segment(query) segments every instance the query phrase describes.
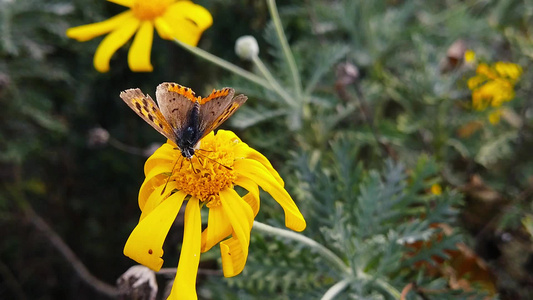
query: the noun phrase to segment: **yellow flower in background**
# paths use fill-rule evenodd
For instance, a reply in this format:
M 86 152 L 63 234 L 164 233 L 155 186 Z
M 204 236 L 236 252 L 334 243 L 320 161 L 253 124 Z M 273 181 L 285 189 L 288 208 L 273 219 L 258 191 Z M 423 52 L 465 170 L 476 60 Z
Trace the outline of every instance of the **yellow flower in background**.
M 442 188 L 440 184 L 436 183 L 431 186 L 430 191 L 433 195 L 441 195 L 442 193 Z
M 475 52 L 471 50 L 467 50 L 464 55 L 464 59 L 466 63 L 471 63 L 475 62 L 476 56 Z
M 243 269 L 247 260 L 252 224 L 259 210 L 259 186 L 273 197 L 282 207 L 285 213 L 285 225 L 298 232 L 305 229 L 306 223 L 297 206 L 284 188 L 284 182 L 264 156 L 244 143 L 231 131 L 219 130 L 216 135 L 212 132 L 202 139 L 201 146 L 191 160 L 184 158 L 171 140 L 162 146 L 146 161 L 145 168 L 146 177 L 139 193 L 139 205 L 142 212 L 139 222 L 131 234 L 124 248 L 124 254 L 138 262 L 156 271 L 162 267 L 163 243 L 184 201 L 188 199 L 185 210 L 184 235 L 177 273 L 169 299 L 197 299 L 195 286 L 200 255 L 219 243 L 221 253 L 224 276 L 229 277 L 239 274 Z M 200 210 L 204 206 L 209 210 L 207 227 L 202 231 Z M 240 196 L 235 189 L 236 184 L 248 192 L 244 196 Z
M 489 122 L 494 125 L 499 123 L 502 113 L 502 109 L 497 109 L 489 114 Z
M 135 37 L 128 53 L 128 63 L 131 70 L 137 72 L 151 72 L 153 68 L 150 62 L 154 26 L 161 38 L 170 40 L 175 38 L 189 45 L 196 46 L 202 33 L 212 24 L 212 16 L 206 9 L 189 1 L 163 0 L 107 0 L 117 4 L 131 8 L 105 21 L 71 28 L 66 31 L 67 36 L 81 42 L 86 41 L 98 36 L 109 33 L 98 46 L 94 58 L 94 67 L 100 72 L 108 72 L 111 56 L 135 34 Z
M 505 102 L 511 101 L 515 97 L 514 86 L 519 79 L 522 73 L 522 68 L 516 64 L 504 62 L 498 62 L 491 66 L 485 63 L 480 63 L 476 69 L 476 75 L 470 78 L 467 83 L 469 88 L 472 92 L 472 107 L 477 110 L 484 110 L 488 107 L 499 107 Z

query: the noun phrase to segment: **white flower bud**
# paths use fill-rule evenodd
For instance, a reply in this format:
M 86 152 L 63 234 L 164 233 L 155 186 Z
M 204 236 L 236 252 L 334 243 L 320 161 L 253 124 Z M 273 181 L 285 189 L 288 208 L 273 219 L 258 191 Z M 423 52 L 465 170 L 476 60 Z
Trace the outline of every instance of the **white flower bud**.
M 243 36 L 237 39 L 235 46 L 235 51 L 238 56 L 242 59 L 247 60 L 251 60 L 259 54 L 259 47 L 257 41 L 253 36 L 247 35 L 248 36 Z

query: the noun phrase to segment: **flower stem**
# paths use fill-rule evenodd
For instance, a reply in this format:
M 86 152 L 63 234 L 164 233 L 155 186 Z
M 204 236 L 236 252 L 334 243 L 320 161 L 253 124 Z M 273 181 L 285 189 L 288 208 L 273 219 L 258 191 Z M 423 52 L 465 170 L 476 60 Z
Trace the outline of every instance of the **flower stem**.
M 264 87 L 270 90 L 275 90 L 269 82 L 260 77 L 237 66 L 212 54 L 206 51 L 196 47 L 191 46 L 180 41 L 176 39 L 173 39 L 176 43 L 188 51 L 219 66 L 244 78 L 248 80 Z
M 285 102 L 291 106 L 294 106 L 295 103 L 293 99 L 281 86 L 268 69 L 263 63 L 261 59 L 257 56 L 253 56 L 252 60 L 261 73 L 264 77 L 270 84 L 271 86 L 274 90 Z
M 267 3 L 271 17 L 273 22 L 286 60 L 289 66 L 293 80 L 294 88 L 297 99 L 301 99 L 302 91 L 302 84 L 293 54 L 292 53 L 288 44 L 281 22 L 278 11 L 276 5 L 275 0 L 267 0 Z
M 333 299 L 341 292 L 347 287 L 351 280 L 351 278 L 344 278 L 344 279 L 338 282 L 327 290 L 327 292 L 322 296 L 321 300 L 329 300 Z
M 343 262 L 343 260 L 330 250 L 319 243 L 301 234 L 291 231 L 283 229 L 273 227 L 257 221 L 254 221 L 253 228 L 267 234 L 278 236 L 290 239 L 299 242 L 308 246 L 312 249 L 334 264 L 340 271 L 347 274 L 351 274 L 352 270 Z

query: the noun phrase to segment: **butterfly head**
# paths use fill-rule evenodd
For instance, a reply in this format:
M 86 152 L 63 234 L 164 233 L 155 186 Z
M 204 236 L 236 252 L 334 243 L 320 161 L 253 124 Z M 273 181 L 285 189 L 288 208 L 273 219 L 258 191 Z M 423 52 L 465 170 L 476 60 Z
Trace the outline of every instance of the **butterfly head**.
M 190 159 L 194 156 L 195 152 L 194 148 L 180 148 L 181 153 L 183 157 Z

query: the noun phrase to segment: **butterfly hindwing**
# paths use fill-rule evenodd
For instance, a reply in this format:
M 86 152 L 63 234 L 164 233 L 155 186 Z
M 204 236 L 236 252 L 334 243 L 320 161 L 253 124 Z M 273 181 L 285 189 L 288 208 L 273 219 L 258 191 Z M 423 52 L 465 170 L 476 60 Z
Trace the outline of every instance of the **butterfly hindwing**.
M 230 93 L 223 99 L 218 102 L 212 102 L 216 105 L 207 105 L 212 101 L 216 99 L 210 101 L 201 106 L 200 113 L 200 131 L 203 137 L 210 132 L 214 130 L 234 114 L 237 109 L 243 104 L 247 101 L 247 97 L 241 94 L 233 98 L 234 92 L 232 88 Z
M 193 110 L 197 101 L 195 94 L 190 88 L 182 86 L 176 83 L 166 82 L 157 86 L 156 93 L 156 99 L 163 115 L 174 130 L 176 135 L 184 129 L 183 127 L 188 124 L 188 120 L 191 110 Z
M 169 139 L 176 140 L 176 136 L 174 131 L 153 100 L 149 95 L 144 95 L 140 89 L 136 88 L 137 89 L 129 89 L 120 93 L 120 96 L 124 102 L 144 120 L 160 133 Z
M 199 116 L 199 132 L 203 135 L 214 129 L 212 125 L 215 121 L 223 112 L 227 107 L 231 105 L 235 91 L 231 88 L 224 88 L 219 90 L 215 90 L 208 96 L 200 100 L 201 106 Z

